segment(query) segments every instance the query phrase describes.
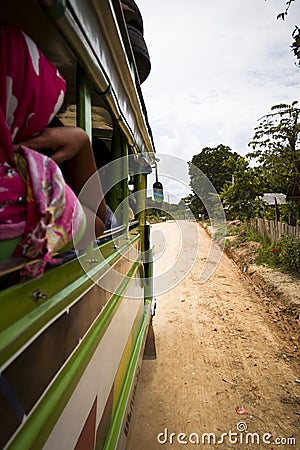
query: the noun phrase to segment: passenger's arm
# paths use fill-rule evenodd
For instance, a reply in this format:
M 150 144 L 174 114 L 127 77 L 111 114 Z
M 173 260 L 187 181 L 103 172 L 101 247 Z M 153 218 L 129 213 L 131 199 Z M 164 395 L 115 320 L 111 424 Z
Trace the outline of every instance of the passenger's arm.
M 51 148 L 53 152 L 52 158 L 59 164 L 64 163 L 64 174 L 66 181 L 77 196 L 89 179 L 88 192 L 80 196 L 82 204 L 93 212 L 96 211 L 95 225 L 95 229 L 97 236 L 103 233 L 105 228 L 106 212 L 106 206 L 101 184 L 99 177 L 92 176 L 97 170 L 92 148 L 90 140 L 85 131 L 78 127 L 57 127 L 53 128 L 47 128 L 39 135 L 17 144 L 27 146 L 37 151 L 41 151 L 47 148 Z
M 84 130 L 78 127 L 55 127 L 53 128 L 47 128 L 39 135 L 18 143 L 18 145 L 24 145 L 37 151 L 40 151 L 51 148 L 53 150 L 53 154 L 51 157 L 58 165 L 73 158 L 84 146 L 89 146 L 90 142 L 88 135 L 86 134 Z

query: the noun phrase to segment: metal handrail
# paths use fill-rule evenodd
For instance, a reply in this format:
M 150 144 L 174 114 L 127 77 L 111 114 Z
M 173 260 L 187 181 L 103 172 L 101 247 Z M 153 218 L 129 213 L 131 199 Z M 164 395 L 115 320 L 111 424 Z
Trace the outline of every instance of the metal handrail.
M 11 257 L 0 261 L 0 276 L 7 275 L 23 268 L 27 266 L 30 266 L 42 260 L 38 258 L 29 261 L 26 257 Z M 122 225 L 105 231 L 95 242 L 96 245 L 100 245 L 103 241 L 116 235 L 126 230 L 126 225 Z M 129 223 L 129 229 L 135 228 L 139 224 L 138 220 Z M 56 256 L 60 255 L 58 252 Z

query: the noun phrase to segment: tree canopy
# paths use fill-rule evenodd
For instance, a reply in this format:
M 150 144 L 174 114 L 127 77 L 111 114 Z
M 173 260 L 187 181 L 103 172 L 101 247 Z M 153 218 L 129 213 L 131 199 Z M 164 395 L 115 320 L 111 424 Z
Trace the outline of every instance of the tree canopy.
M 194 193 L 185 199 L 196 217 L 201 213 L 206 212 L 205 205 L 210 195 L 213 199 L 218 193 L 224 205 L 230 211 L 235 218 L 245 219 L 265 213 L 261 198 L 263 193 L 270 192 L 284 193 L 295 202 L 300 200 L 300 110 L 297 106 L 297 100 L 290 104 L 279 104 L 272 107 L 270 112 L 259 119 L 259 124 L 254 130 L 254 136 L 249 145 L 253 151 L 244 157 L 233 151 L 227 146 L 221 144 L 214 148 L 206 147 L 198 154 L 193 156 L 189 164 L 190 185 Z M 299 217 L 297 205 L 287 205 L 285 210 L 292 212 L 295 219 Z M 215 189 L 207 189 L 205 182 L 206 176 L 210 181 Z M 251 160 L 255 162 L 254 166 L 250 164 Z
M 194 193 L 186 199 L 191 209 L 196 216 L 200 213 L 206 213 L 206 208 L 203 204 L 208 204 L 212 205 L 216 200 L 216 192 L 220 194 L 225 184 L 231 182 L 236 162 L 240 156 L 235 152 L 234 152 L 227 146 L 221 144 L 214 148 L 207 147 L 203 148 L 201 152 L 193 157 L 189 164 L 190 185 Z M 207 178 L 211 182 L 212 186 L 208 186 Z
M 239 219 L 248 219 L 255 216 L 261 211 L 263 211 L 263 204 L 260 198 L 264 192 L 264 180 L 260 168 L 256 168 L 250 167 L 249 162 L 242 156 L 238 158 L 236 163 L 232 182 L 224 185 L 221 196 L 224 206 L 228 208 L 232 216 Z
M 300 28 L 296 25 L 292 33 L 292 37 L 293 39 L 291 47 L 295 57 L 297 61 L 297 64 L 300 68 Z M 295 1 L 296 0 L 287 0 L 285 10 L 277 15 L 277 19 L 284 20 L 288 14 L 291 6 Z
M 253 138 L 249 145 L 254 150 L 247 156 L 257 161 L 262 167 L 265 173 L 266 181 L 274 191 L 287 193 L 288 189 L 292 186 L 300 182 L 300 127 L 299 118 L 300 110 L 297 106 L 297 100 L 290 105 L 284 104 L 275 105 L 271 108 L 271 112 L 259 119 L 259 124 L 255 129 L 255 133 Z
M 218 193 L 221 192 L 225 183 L 232 180 L 232 176 L 236 161 L 238 160 L 239 156 L 236 152 L 234 152 L 227 146 L 221 144 L 214 148 L 206 147 L 198 154 L 194 156 L 189 164 L 190 184 L 193 192 L 199 191 L 199 183 L 202 181 L 198 171 L 194 169 L 193 165 L 206 175 Z

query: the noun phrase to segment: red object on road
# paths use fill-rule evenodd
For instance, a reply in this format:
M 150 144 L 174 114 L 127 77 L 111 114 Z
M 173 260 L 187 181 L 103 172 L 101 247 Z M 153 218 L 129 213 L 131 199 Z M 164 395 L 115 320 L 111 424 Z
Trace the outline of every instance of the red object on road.
M 236 408 L 236 410 L 237 414 L 241 415 L 246 414 L 248 414 L 248 411 L 243 407 L 245 406 L 240 406 Z

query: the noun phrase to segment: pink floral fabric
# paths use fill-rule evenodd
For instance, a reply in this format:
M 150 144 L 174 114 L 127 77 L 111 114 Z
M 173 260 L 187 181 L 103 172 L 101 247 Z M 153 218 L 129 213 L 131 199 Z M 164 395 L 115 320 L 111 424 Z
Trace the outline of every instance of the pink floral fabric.
M 32 258 L 43 257 L 47 259 L 54 252 L 64 247 L 80 229 L 83 223 L 83 211 L 74 193 L 65 183 L 60 169 L 53 160 L 29 148 L 22 146 L 17 147 L 18 143 L 40 133 L 57 113 L 61 106 L 65 95 L 66 83 L 56 67 L 49 62 L 30 38 L 16 27 L 0 22 L 0 186 L 0 241 L 22 236 L 21 242 L 16 249 L 14 255 Z

